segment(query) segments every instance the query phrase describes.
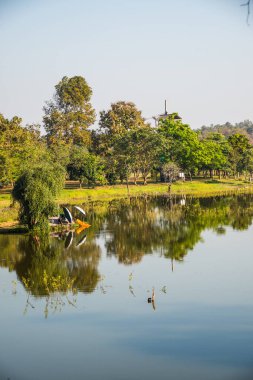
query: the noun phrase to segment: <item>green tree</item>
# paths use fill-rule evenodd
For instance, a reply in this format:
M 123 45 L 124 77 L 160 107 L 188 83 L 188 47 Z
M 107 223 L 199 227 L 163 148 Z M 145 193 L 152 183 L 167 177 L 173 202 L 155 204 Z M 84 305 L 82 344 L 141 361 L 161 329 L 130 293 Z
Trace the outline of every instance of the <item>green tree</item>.
M 247 170 L 247 166 L 249 161 L 250 153 L 251 155 L 252 148 L 247 137 L 241 134 L 234 134 L 234 135 L 228 137 L 228 142 L 230 146 L 229 159 L 234 176 L 238 173 L 238 174 L 244 172 L 242 171 Z
M 132 159 L 129 159 L 129 155 L 134 153 L 132 148 L 131 137 L 127 133 L 133 130 L 143 129 L 147 127 L 144 119 L 134 103 L 128 102 L 120 101 L 112 104 L 110 110 L 100 112 L 100 120 L 99 122 L 100 128 L 98 132 L 93 132 L 92 136 L 93 148 L 97 154 L 103 157 L 105 164 L 105 171 L 107 180 L 111 184 L 115 183 L 118 176 L 122 181 L 130 175 L 130 169 L 134 172 L 136 179 L 139 173 L 139 167 L 134 169 Z M 130 143 L 129 147 L 125 146 Z
M 65 173 L 62 167 L 58 165 L 51 165 L 46 163 L 27 169 L 16 181 L 12 192 L 12 196 L 14 200 L 19 202 L 20 208 L 19 218 L 21 223 L 27 225 L 29 229 L 33 229 L 37 227 L 44 228 L 48 225 L 48 217 L 54 213 L 56 209 L 55 201 L 55 197 L 63 187 L 64 181 L 64 175 Z
M 132 159 L 131 168 L 136 180 L 139 171 L 141 172 L 143 179 L 145 185 L 147 182 L 147 178 L 153 168 L 157 165 L 159 161 L 159 157 L 162 149 L 162 145 L 160 136 L 157 131 L 150 127 L 149 125 L 144 128 L 137 128 L 133 129 L 128 132 L 129 136 L 128 148 Z
M 45 129 L 47 133 L 47 137 L 49 144 L 54 144 L 61 140 L 68 144 L 80 144 L 86 146 L 90 144 L 90 133 L 87 129 L 95 122 L 95 112 L 90 102 L 92 91 L 84 78 L 80 76 L 76 76 L 69 78 L 65 76 L 55 87 L 56 90 L 53 101 L 48 102 L 44 108 L 45 115 L 43 119 Z
M 54 143 L 49 145 L 47 149 L 49 156 L 50 161 L 58 164 L 65 168 L 66 168 L 70 161 L 70 156 L 72 148 L 72 145 L 68 143 L 68 144 L 63 141 L 63 140 L 59 140 Z
M 18 177 L 22 172 L 26 168 L 37 163 L 41 162 L 41 160 L 47 160 L 48 154 L 46 151 L 46 146 L 40 135 L 39 125 L 29 125 L 24 128 L 21 124 L 23 119 L 16 117 L 16 116 L 9 120 L 5 118 L 0 113 L 0 181 L 4 183 L 9 183 L 13 184 Z
M 115 103 L 111 104 L 111 108 L 107 111 L 100 112 L 100 119 L 99 123 L 101 131 L 108 135 L 111 135 L 123 133 L 131 129 L 138 127 L 144 127 L 145 123 L 144 119 L 134 103 L 130 102 L 119 101 Z
M 225 141 L 214 141 L 209 139 L 207 140 L 203 140 L 200 145 L 199 152 L 200 160 L 199 165 L 199 169 L 202 170 L 209 171 L 211 177 L 213 177 L 214 170 L 216 170 L 220 173 L 221 170 L 228 170 L 228 162 L 227 157 L 225 153 L 227 149 Z
M 181 169 L 188 172 L 190 176 L 195 173 L 198 168 L 200 159 L 199 152 L 199 146 L 200 144 L 197 133 L 190 128 L 187 124 L 183 124 L 181 120 L 177 118 L 177 114 L 176 113 L 169 115 L 166 119 L 160 120 L 158 128 L 158 133 L 162 135 L 166 142 L 167 146 L 166 150 L 163 154 L 163 163 L 170 161 L 177 163 Z
M 89 187 L 90 185 L 94 186 L 97 181 L 104 183 L 105 179 L 103 169 L 104 168 L 102 159 L 98 156 L 91 153 L 85 148 L 77 145 L 74 145 L 71 150 L 70 157 L 70 161 L 67 167 L 67 170 L 71 179 L 78 179 L 80 183 L 81 188 L 83 180 L 87 180 Z
M 113 157 L 115 158 L 117 167 L 117 172 L 121 180 L 122 183 L 125 178 L 126 182 L 128 191 L 129 193 L 129 178 L 132 171 L 133 164 L 134 160 L 133 153 L 133 147 L 131 142 L 131 138 L 129 133 L 125 132 L 124 134 L 119 135 L 117 139 L 115 139 L 114 144 L 112 150 Z

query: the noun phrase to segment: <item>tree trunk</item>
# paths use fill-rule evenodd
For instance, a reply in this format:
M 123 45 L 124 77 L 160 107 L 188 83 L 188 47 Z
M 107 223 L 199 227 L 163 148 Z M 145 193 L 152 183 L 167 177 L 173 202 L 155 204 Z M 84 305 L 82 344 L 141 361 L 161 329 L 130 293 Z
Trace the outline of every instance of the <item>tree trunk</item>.
M 142 172 L 143 178 L 143 185 L 146 185 L 147 183 L 147 179 L 148 173 L 144 171 Z
M 134 176 L 134 184 L 137 185 L 137 181 L 138 177 L 139 177 L 138 172 L 135 171 L 133 172 Z
M 128 197 L 130 195 L 129 186 L 128 180 L 128 176 L 126 176 L 126 181 L 127 189 Z

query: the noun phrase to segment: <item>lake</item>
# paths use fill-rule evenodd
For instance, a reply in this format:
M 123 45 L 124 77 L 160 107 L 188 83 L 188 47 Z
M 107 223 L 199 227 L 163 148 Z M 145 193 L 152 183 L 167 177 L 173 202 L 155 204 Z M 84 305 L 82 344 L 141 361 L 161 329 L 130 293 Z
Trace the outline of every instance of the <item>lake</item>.
M 87 210 L 87 222 L 91 224 L 91 228 L 58 234 L 49 237 L 16 235 L 0 235 L 0 343 L 0 380 L 99 380 L 123 380 L 146 379 L 194 380 L 253 379 L 253 369 L 253 201 L 253 195 L 233 196 L 197 199 L 181 197 L 134 198 L 103 203 L 90 204 Z

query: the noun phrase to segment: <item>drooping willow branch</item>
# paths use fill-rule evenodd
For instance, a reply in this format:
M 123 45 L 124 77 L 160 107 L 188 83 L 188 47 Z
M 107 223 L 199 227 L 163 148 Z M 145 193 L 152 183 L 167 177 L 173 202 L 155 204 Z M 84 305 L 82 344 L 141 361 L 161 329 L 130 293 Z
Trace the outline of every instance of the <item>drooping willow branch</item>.
M 250 9 L 252 0 L 247 0 L 247 2 L 240 5 L 242 6 L 246 6 L 247 8 L 247 24 L 249 24 Z

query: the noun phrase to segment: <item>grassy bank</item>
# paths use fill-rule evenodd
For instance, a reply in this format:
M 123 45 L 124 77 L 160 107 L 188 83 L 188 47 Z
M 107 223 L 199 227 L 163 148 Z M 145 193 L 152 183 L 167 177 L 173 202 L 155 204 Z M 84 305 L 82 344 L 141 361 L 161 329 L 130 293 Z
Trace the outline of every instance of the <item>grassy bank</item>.
M 189 195 L 199 197 L 237 193 L 253 193 L 253 185 L 241 180 L 239 181 L 233 180 L 198 180 L 183 182 L 177 182 L 171 186 L 171 194 L 176 195 Z M 103 186 L 92 189 L 81 189 L 73 187 L 72 189 L 66 189 L 62 190 L 60 195 L 56 201 L 60 204 L 79 204 L 91 201 L 109 201 L 113 199 L 123 198 L 128 196 L 128 193 L 126 185 L 117 185 L 115 186 Z M 18 210 L 17 206 L 13 207 L 10 207 L 11 199 L 9 192 L 0 192 L 0 228 L 6 228 L 17 222 Z M 149 195 L 157 195 L 168 194 L 168 184 L 160 184 L 136 185 L 129 185 L 129 192 L 130 196 Z
M 253 192 L 253 184 L 251 185 L 247 182 L 243 181 L 227 180 L 193 180 L 195 181 L 179 182 L 172 184 L 171 189 L 171 194 L 201 196 L 221 195 L 223 194 L 237 192 Z M 109 186 L 97 187 L 94 189 L 65 189 L 62 191 L 58 200 L 59 203 L 68 203 L 70 204 L 90 201 L 105 200 L 109 200 L 128 196 L 128 193 L 126 185 L 118 185 L 114 186 Z M 168 184 L 158 183 L 159 184 L 137 185 L 129 185 L 129 194 L 132 196 L 136 196 L 146 194 L 151 195 L 168 194 Z

